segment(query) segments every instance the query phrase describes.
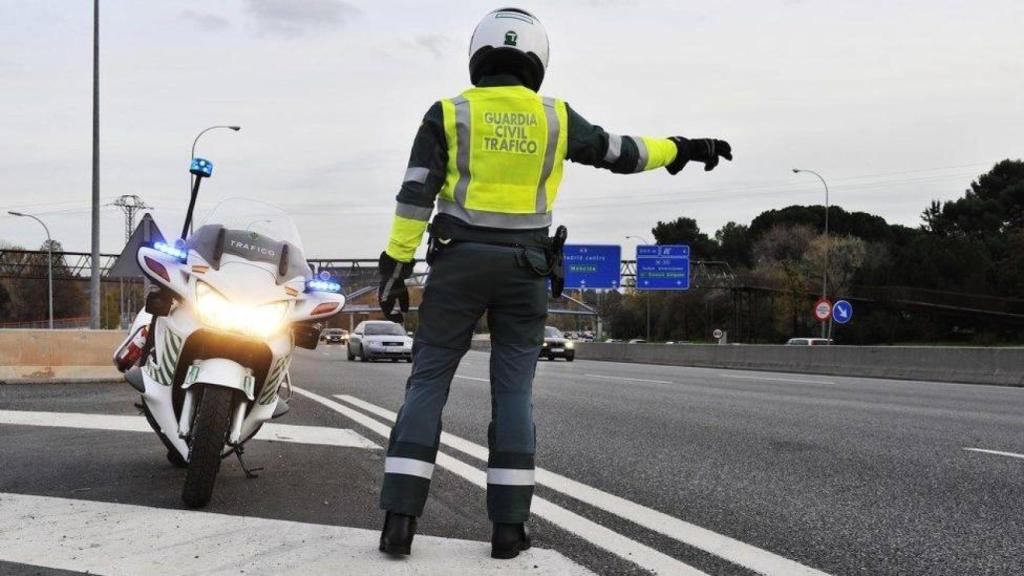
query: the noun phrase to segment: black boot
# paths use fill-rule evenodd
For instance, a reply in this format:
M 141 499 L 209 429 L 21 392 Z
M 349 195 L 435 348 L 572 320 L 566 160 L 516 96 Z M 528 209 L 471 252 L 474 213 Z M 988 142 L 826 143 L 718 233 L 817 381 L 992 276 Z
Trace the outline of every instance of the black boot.
M 409 555 L 411 551 L 411 545 L 416 529 L 416 518 L 413 516 L 387 511 L 385 521 L 380 540 L 379 550 L 384 553 L 396 555 Z
M 497 559 L 513 559 L 521 552 L 531 547 L 531 540 L 529 531 L 523 523 L 510 524 L 506 523 L 494 523 L 492 538 L 492 548 L 491 557 Z

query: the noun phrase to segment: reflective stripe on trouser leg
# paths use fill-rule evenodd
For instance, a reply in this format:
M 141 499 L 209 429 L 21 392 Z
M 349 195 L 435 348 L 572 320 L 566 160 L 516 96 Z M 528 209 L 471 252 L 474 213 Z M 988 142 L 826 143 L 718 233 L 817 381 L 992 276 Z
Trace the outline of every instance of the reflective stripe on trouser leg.
M 535 430 L 532 415 L 532 384 L 540 347 L 535 345 L 513 345 L 493 342 L 491 354 L 492 421 L 487 432 L 490 450 L 487 475 L 488 488 L 487 499 L 489 517 L 493 522 L 514 523 L 524 522 L 528 519 L 534 487 Z
M 384 480 L 381 492 L 380 507 L 385 510 L 416 516 L 421 516 L 427 498 L 441 431 L 441 413 L 446 402 L 452 378 L 464 351 L 426 345 L 417 342 L 414 348 L 414 361 L 412 373 L 407 382 L 405 401 L 397 417 L 390 439 L 385 466 Z

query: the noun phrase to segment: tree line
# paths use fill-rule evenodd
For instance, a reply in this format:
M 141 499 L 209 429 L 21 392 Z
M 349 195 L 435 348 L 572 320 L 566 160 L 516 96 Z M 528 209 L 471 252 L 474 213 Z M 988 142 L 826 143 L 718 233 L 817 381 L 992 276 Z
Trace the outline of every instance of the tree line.
M 647 330 L 647 310 L 650 305 L 650 333 L 654 340 L 708 341 L 715 327 L 728 331 L 732 341 L 779 343 L 790 337 L 819 335 L 821 330 L 811 314 L 814 301 L 821 295 L 823 268 L 827 276 L 829 298 L 848 298 L 855 306 L 855 318 L 848 326 L 833 326 L 833 336 L 838 343 L 864 344 L 916 342 L 998 344 L 1024 341 L 1024 161 L 1003 160 L 973 181 L 960 199 L 944 202 L 934 201 L 924 209 L 918 227 L 891 224 L 878 215 L 831 206 L 828 211 L 829 236 L 824 237 L 825 207 L 795 205 L 763 212 L 747 224 L 728 222 L 712 235 L 703 232 L 693 218 L 684 217 L 658 222 L 651 230 L 658 244 L 688 244 L 693 260 L 726 262 L 735 276 L 729 287 L 695 288 L 683 293 L 613 293 L 602 297 L 601 309 L 611 335 L 617 338 L 645 337 Z M 596 304 L 596 295 L 588 294 L 588 300 Z

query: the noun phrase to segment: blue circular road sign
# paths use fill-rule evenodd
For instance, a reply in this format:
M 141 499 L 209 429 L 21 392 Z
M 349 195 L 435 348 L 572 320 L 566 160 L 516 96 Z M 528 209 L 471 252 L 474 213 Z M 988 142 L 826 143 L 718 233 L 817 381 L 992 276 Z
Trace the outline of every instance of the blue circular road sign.
M 832 317 L 835 322 L 839 324 L 847 324 L 852 319 L 853 313 L 853 307 L 848 301 L 842 300 L 837 300 L 833 306 Z

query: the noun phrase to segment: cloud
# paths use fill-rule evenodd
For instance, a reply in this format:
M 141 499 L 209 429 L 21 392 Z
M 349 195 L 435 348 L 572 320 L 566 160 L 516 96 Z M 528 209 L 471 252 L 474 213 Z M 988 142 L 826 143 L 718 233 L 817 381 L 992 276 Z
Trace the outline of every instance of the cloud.
M 182 19 L 188 20 L 198 25 L 198 28 L 209 31 L 216 31 L 223 30 L 230 27 L 230 22 L 226 19 L 220 16 L 214 14 L 203 12 L 198 12 L 191 10 L 184 10 L 179 14 Z
M 417 35 L 412 42 L 413 48 L 424 50 L 430 53 L 436 58 L 440 58 L 449 54 L 454 51 L 455 43 L 451 38 L 438 34 Z
M 362 12 L 353 5 L 337 0 L 245 0 L 245 5 L 249 14 L 254 17 L 261 31 L 266 33 L 287 36 L 299 36 L 319 29 L 342 26 Z

